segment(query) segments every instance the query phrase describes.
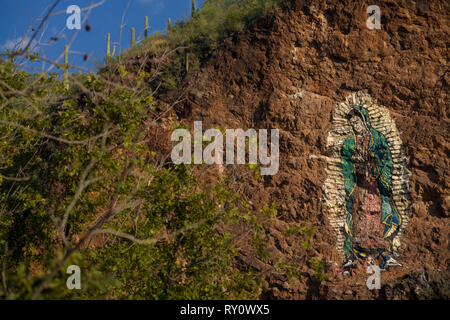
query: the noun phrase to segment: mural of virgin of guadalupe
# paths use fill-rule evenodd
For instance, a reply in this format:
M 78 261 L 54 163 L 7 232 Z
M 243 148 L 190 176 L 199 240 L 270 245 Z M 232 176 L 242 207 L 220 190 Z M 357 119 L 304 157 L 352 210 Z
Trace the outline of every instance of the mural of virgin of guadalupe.
M 342 146 L 341 153 L 342 166 L 344 175 L 346 220 L 345 224 L 346 238 L 344 244 L 344 251 L 347 261 L 344 267 L 350 267 L 355 259 L 370 256 L 380 260 L 380 265 L 382 269 L 387 265 L 400 265 L 394 260 L 390 250 L 390 242 L 401 224 L 401 216 L 396 208 L 392 195 L 392 179 L 393 161 L 386 138 L 371 126 L 368 113 L 362 106 L 353 106 L 352 110 L 347 114 L 347 119 L 352 129 L 352 133 L 345 141 Z

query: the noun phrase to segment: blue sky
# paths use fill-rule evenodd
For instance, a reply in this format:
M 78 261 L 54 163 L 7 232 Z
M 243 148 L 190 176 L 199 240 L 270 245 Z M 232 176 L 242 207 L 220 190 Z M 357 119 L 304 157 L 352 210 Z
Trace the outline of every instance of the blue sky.
M 69 43 L 74 35 L 78 33 L 70 48 L 68 63 L 88 68 L 95 68 L 96 64 L 102 63 L 106 53 L 106 41 L 107 33 L 111 32 L 111 42 L 119 43 L 122 18 L 125 11 L 121 42 L 124 50 L 129 48 L 131 28 L 136 27 L 136 39 L 143 32 L 145 16 L 149 16 L 150 33 L 157 31 L 164 31 L 167 25 L 167 19 L 171 18 L 172 22 L 189 18 L 191 10 L 191 0 L 61 0 L 57 7 L 53 10 L 54 15 L 49 18 L 45 26 L 36 38 L 40 44 L 38 51 L 41 55 L 45 55 L 48 59 L 55 60 L 61 57 L 65 43 Z M 26 34 L 29 26 L 36 28 L 55 0 L 0 0 L 0 52 L 4 52 L 6 48 L 10 48 Z M 90 4 L 101 4 L 93 9 L 87 18 L 87 22 L 92 28 L 88 33 L 83 23 L 81 31 L 66 29 L 66 21 L 69 16 L 65 11 L 68 6 L 77 5 L 82 9 L 81 18 L 82 22 L 88 14 L 83 8 L 87 9 Z M 40 69 L 43 63 L 33 64 L 33 67 Z M 196 0 L 197 9 L 204 0 Z M 83 61 L 84 54 L 88 54 L 88 62 Z M 58 37 L 58 41 L 52 41 L 51 37 Z M 33 31 L 29 31 L 28 37 L 32 35 Z M 49 67 L 48 63 L 45 67 Z

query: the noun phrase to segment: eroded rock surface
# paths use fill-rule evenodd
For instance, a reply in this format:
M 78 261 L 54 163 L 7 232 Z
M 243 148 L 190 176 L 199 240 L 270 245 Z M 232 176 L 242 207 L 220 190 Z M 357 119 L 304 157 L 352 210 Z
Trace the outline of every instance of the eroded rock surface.
M 288 299 L 320 298 L 325 299 L 383 299 L 448 298 L 449 278 L 449 153 L 449 20 L 450 6 L 444 1 L 378 1 L 381 11 L 381 30 L 369 30 L 366 25 L 368 2 L 323 0 L 304 1 L 298 0 L 291 3 L 280 12 L 257 23 L 250 29 L 229 40 L 215 53 L 203 71 L 187 75 L 184 85 L 187 90 L 187 102 L 178 109 L 178 117 L 187 122 L 202 120 L 204 128 L 276 128 L 280 130 L 280 169 L 278 174 L 255 180 L 245 167 L 226 167 L 225 172 L 235 175 L 240 192 L 258 209 L 264 204 L 276 201 L 281 205 L 275 224 L 267 226 L 266 241 L 268 247 L 296 262 L 305 275 L 290 284 L 283 275 L 270 270 L 270 264 L 252 257 L 242 261 L 262 271 L 267 270 L 263 298 Z M 342 260 L 335 248 L 336 235 L 327 218 L 329 213 L 323 201 L 322 186 L 327 177 L 325 156 L 327 147 L 327 137 L 332 125 L 332 115 L 337 104 L 355 91 L 364 91 L 385 106 L 396 123 L 404 147 L 407 167 L 410 171 L 411 205 L 411 218 L 402 240 L 399 259 L 405 265 L 382 273 L 382 290 L 369 291 L 366 286 L 367 275 L 364 266 L 359 266 L 352 277 L 344 277 L 336 267 Z M 329 264 L 330 281 L 317 285 L 306 268 L 305 253 L 298 238 L 284 236 L 287 225 L 300 225 L 304 222 L 317 229 L 313 250 Z

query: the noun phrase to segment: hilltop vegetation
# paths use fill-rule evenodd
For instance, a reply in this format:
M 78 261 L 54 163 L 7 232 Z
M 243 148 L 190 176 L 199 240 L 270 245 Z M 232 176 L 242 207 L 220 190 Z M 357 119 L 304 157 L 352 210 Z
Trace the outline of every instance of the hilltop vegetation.
M 198 70 L 209 58 L 214 50 L 226 39 L 247 28 L 256 21 L 277 10 L 287 0 L 205 0 L 201 8 L 194 11 L 189 19 L 178 21 L 174 24 L 168 26 L 165 34 L 157 32 L 142 40 L 140 44 L 132 47 L 115 60 L 128 59 L 144 54 L 151 57 L 160 56 L 170 51 L 170 61 L 162 77 L 162 89 L 174 89 L 188 71 L 193 69 Z

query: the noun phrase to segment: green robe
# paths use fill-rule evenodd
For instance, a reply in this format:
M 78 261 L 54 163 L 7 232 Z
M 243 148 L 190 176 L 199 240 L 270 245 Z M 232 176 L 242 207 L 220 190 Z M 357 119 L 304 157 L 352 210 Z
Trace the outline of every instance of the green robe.
M 355 109 L 360 112 L 370 134 L 369 149 L 369 155 L 375 159 L 376 166 L 372 170 L 370 174 L 372 178 L 377 180 L 381 201 L 381 208 L 382 214 L 381 223 L 385 225 L 383 237 L 387 238 L 396 232 L 401 223 L 401 219 L 392 197 L 392 180 L 393 162 L 386 138 L 379 132 L 372 128 L 367 111 L 360 106 L 354 106 Z M 355 137 L 353 133 L 344 143 L 341 151 L 343 171 L 345 179 L 345 207 L 347 214 L 346 222 L 348 231 L 344 246 L 345 254 L 347 258 L 359 253 L 352 246 L 352 212 L 353 202 L 352 193 L 355 187 L 356 182 L 354 166 L 352 158 L 355 148 Z

